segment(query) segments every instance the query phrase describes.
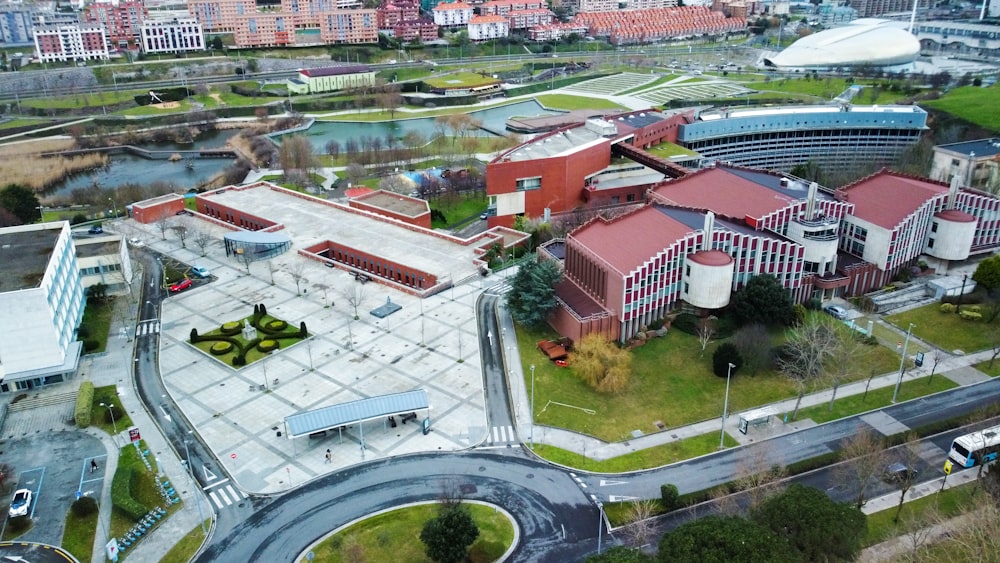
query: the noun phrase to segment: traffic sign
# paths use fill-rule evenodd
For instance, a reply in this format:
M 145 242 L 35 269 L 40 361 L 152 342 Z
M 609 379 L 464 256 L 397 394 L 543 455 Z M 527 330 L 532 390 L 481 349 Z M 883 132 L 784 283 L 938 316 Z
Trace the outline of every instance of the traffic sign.
M 950 475 L 951 472 L 953 467 L 953 464 L 951 460 L 947 460 L 944 464 L 943 470 L 946 475 Z

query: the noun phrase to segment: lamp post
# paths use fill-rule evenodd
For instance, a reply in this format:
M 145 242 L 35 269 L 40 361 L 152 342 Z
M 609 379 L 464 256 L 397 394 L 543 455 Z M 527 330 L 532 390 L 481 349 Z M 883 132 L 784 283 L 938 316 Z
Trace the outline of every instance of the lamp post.
M 117 435 L 117 428 L 116 423 L 113 412 L 114 404 L 110 403 L 108 404 L 101 402 L 100 405 L 102 407 L 106 407 L 110 414 L 112 421 L 115 435 Z
M 533 451 L 533 437 L 534 415 L 534 397 L 535 369 L 535 365 L 531 363 L 530 367 L 531 375 L 531 387 L 530 422 L 531 424 L 529 434 L 530 447 Z
M 728 399 L 732 369 L 737 366 L 729 362 L 727 372 L 727 382 L 724 403 L 724 409 L 722 417 L 722 421 L 720 439 L 720 449 L 724 448 L 725 427 L 728 410 Z
M 966 285 L 968 276 L 967 274 L 963 274 L 963 280 L 960 292 L 957 303 L 956 310 L 956 314 L 959 314 Z
M 909 323 L 909 325 L 903 347 L 900 364 L 899 375 L 894 390 L 891 402 L 896 404 L 897 397 L 901 384 L 904 372 L 907 347 L 908 343 L 914 323 Z
M 189 445 L 190 441 L 186 439 L 184 441 L 186 456 L 185 460 L 189 471 L 189 483 L 193 482 L 193 468 L 190 459 Z M 196 491 L 197 501 L 196 500 L 199 517 L 199 520 L 202 528 L 203 534 L 207 536 L 207 532 L 202 512 L 200 495 Z
M 598 543 L 597 554 L 600 555 L 601 553 L 602 536 L 603 528 L 603 503 L 599 501 L 596 503 L 599 510 L 598 531 Z
M 108 197 L 108 201 L 112 203 L 113 208 L 114 218 L 118 217 L 117 207 L 115 202 L 112 197 Z

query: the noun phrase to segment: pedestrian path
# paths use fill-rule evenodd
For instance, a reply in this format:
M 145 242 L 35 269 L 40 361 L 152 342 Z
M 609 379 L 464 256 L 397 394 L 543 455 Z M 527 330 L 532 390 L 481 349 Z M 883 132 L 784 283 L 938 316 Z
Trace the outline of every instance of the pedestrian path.
M 489 446 L 501 446 L 519 444 L 520 442 L 513 426 L 509 425 L 491 427 L 486 443 Z
M 234 487 L 232 483 L 224 482 L 220 482 L 204 489 L 217 509 L 222 509 L 239 502 L 249 497 L 246 493 Z
M 154 335 L 160 333 L 160 325 L 159 321 L 153 320 L 141 322 L 136 326 L 135 337 Z

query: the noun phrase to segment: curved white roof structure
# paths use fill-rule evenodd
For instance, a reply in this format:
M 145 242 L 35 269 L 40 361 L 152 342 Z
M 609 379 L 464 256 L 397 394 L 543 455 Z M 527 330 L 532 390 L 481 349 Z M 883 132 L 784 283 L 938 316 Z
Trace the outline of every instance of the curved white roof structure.
M 910 64 L 917 58 L 920 48 L 919 40 L 904 28 L 902 23 L 867 18 L 857 20 L 846 26 L 824 31 L 801 38 L 776 56 L 764 59 L 765 66 L 781 68 L 820 68 L 851 67 L 865 65 L 880 67 Z

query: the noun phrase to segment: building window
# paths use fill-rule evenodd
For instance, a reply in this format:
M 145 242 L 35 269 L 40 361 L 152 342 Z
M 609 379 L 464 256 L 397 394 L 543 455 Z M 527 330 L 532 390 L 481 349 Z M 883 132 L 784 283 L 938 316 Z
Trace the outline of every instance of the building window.
M 519 179 L 516 182 L 516 190 L 521 191 L 536 190 L 541 188 L 541 177 L 535 177 Z
M 933 248 L 934 246 L 935 239 L 932 238 L 928 240 L 928 248 Z
M 938 229 L 938 224 L 937 222 L 933 222 L 931 228 L 931 232 L 936 233 Z

